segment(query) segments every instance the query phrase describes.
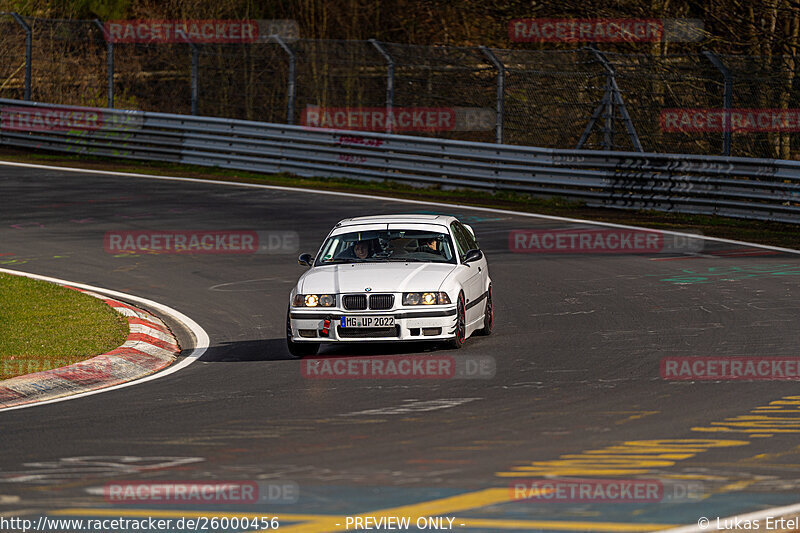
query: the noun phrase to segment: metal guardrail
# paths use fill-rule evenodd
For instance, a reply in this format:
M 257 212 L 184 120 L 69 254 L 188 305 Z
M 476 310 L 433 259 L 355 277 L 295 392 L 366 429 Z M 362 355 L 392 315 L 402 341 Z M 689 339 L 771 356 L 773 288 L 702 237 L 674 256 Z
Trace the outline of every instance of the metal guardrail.
M 140 160 L 155 160 L 260 172 L 287 172 L 302 176 L 343 177 L 365 180 L 391 180 L 448 187 L 518 192 L 583 200 L 587 205 L 631 209 L 646 209 L 800 223 L 800 161 L 652 153 L 549 149 L 353 131 L 318 129 L 289 125 L 183 115 L 65 106 L 0 99 L 0 145 Z

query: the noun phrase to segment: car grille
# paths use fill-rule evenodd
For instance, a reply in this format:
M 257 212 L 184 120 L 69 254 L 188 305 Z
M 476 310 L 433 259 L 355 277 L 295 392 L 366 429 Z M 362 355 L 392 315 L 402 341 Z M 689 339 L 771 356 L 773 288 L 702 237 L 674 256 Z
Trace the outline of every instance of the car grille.
M 390 294 L 377 294 L 369 295 L 369 300 L 366 295 L 359 294 L 355 295 L 345 295 L 341 298 L 345 310 L 364 310 L 368 309 L 375 310 L 386 310 L 392 308 L 394 301 L 394 295 Z
M 346 310 L 363 310 L 367 309 L 367 299 L 366 295 L 361 294 L 359 295 L 344 295 L 342 299 L 343 305 Z
M 399 326 L 380 328 L 353 328 L 337 326 L 337 330 L 339 338 L 374 338 L 399 337 Z
M 374 294 L 369 297 L 369 308 L 376 310 L 383 310 L 390 309 L 393 305 L 394 299 L 394 295 L 390 294 Z

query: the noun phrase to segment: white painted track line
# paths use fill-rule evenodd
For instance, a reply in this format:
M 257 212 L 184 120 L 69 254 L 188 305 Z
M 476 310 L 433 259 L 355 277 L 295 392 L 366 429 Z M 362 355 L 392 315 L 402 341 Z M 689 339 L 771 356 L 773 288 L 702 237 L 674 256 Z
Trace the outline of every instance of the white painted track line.
M 78 168 L 15 162 L 0 161 L 0 165 L 78 173 L 173 181 L 179 181 L 197 183 L 295 192 L 368 199 L 449 208 L 457 208 L 490 213 L 518 216 L 565 222 L 634 230 L 656 232 L 662 234 L 693 238 L 716 242 L 753 247 L 785 253 L 800 255 L 800 250 L 760 244 L 668 230 L 657 230 L 650 228 L 573 218 L 492 208 L 428 201 L 403 199 L 374 195 L 333 191 L 324 191 L 311 189 L 237 182 L 196 178 L 143 174 L 103 170 L 83 169 Z

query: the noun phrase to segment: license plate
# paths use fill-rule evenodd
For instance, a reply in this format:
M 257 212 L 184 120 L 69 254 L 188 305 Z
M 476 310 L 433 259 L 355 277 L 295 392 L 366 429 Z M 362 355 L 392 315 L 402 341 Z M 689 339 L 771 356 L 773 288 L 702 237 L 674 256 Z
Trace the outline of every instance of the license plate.
M 340 320 L 340 327 L 370 328 L 391 327 L 395 326 L 395 317 L 391 316 L 358 316 L 348 317 L 342 316 Z

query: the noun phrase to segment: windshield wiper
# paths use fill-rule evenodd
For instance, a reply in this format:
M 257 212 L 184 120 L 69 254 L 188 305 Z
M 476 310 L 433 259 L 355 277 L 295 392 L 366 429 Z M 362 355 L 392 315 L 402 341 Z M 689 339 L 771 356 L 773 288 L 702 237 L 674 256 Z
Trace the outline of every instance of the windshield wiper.
M 326 265 L 331 264 L 340 264 L 355 263 L 359 263 L 370 262 L 366 259 L 350 258 L 339 258 L 337 259 L 323 260 L 322 263 Z
M 394 262 L 428 262 L 417 258 L 399 257 L 388 257 L 384 259 L 381 260 L 383 261 Z

